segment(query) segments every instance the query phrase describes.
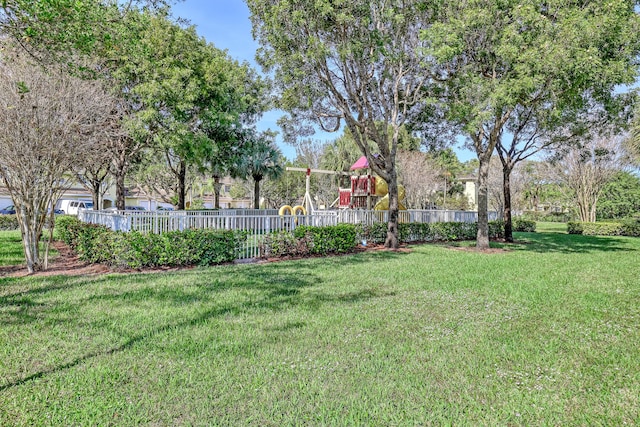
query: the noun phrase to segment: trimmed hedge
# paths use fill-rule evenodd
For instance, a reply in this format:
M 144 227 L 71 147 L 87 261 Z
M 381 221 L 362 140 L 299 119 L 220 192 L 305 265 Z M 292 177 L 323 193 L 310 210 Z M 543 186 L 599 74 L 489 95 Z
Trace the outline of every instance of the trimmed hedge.
M 81 259 L 94 263 L 104 263 L 115 266 L 132 268 L 170 266 L 211 265 L 235 261 L 239 245 L 246 240 L 246 232 L 210 230 L 191 230 L 168 232 L 160 235 L 135 232 L 114 232 L 106 227 L 83 223 L 74 218 L 70 220 L 57 221 L 56 228 L 57 236 L 75 250 Z
M 436 223 L 401 223 L 398 225 L 399 235 L 400 242 L 446 241 L 469 240 L 475 240 L 477 236 L 477 223 L 445 222 L 440 222 Z M 358 240 L 366 240 L 377 244 L 381 244 L 385 242 L 387 233 L 387 223 L 376 223 L 372 225 L 358 225 Z M 489 237 L 493 239 L 504 238 L 504 221 L 489 221 Z
M 297 239 L 303 239 L 309 241 L 309 253 L 314 254 L 325 255 L 331 253 L 345 253 L 352 252 L 357 245 L 356 239 L 357 235 L 355 225 L 351 224 L 339 224 L 335 226 L 318 227 L 316 226 L 299 226 L 294 231 L 294 237 Z
M 640 219 L 632 218 L 617 222 L 597 222 L 593 223 L 585 222 L 571 222 L 567 223 L 568 234 L 578 234 L 596 236 L 623 236 L 640 237 Z
M 526 219 L 522 218 L 515 218 L 512 220 L 513 226 L 513 232 L 536 232 L 536 221 Z
M 9 214 L 7 215 L 0 215 L 0 230 L 4 231 L 11 230 L 18 230 L 19 226 L 17 218 L 15 214 Z

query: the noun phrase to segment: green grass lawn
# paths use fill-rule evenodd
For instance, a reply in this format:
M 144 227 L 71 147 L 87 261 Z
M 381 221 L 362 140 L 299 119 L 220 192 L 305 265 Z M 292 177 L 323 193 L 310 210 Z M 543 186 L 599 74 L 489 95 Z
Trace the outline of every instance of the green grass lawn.
M 20 230 L 16 230 L 14 231 L 0 231 L 0 266 L 15 265 L 23 264 L 25 261 L 21 240 Z
M 21 235 L 19 230 L 15 230 L 11 231 L 0 231 L 0 266 L 21 265 L 26 264 L 22 244 Z M 57 251 L 51 247 L 49 255 L 50 259 L 54 259 L 57 255 Z M 41 245 L 42 255 L 44 255 L 44 245 Z
M 75 277 L 0 278 L 0 425 L 533 425 L 636 425 L 640 424 L 640 239 L 579 236 L 551 232 L 515 234 L 521 244 L 501 245 L 508 251 L 484 254 L 438 245 L 415 246 L 411 253 L 371 252 L 362 254 L 258 265 L 227 266 L 166 273 Z

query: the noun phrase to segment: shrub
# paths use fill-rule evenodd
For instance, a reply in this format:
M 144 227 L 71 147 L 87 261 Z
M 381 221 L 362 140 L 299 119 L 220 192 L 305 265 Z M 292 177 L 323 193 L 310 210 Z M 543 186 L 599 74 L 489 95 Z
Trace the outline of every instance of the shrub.
M 83 224 L 82 222 L 78 220 L 76 216 L 64 215 L 60 215 L 55 218 L 55 238 L 62 241 L 69 246 L 73 248 L 75 245 L 75 241 L 77 237 L 77 233 L 79 229 Z
M 581 222 L 575 222 L 571 221 L 567 223 L 567 228 L 568 234 L 582 234 L 583 232 L 583 223 Z
M 12 215 L 0 215 L 0 230 L 6 231 L 7 230 L 15 230 L 19 229 L 19 226 L 17 218 L 15 214 L 10 214 Z
M 636 231 L 635 224 L 630 223 L 628 229 L 623 222 L 597 222 L 593 223 L 585 222 L 570 222 L 568 225 L 568 234 L 580 234 L 594 236 L 610 236 L 633 235 L 628 233 L 633 233 Z
M 73 217 L 71 220 L 63 220 L 57 229 L 58 237 L 77 251 L 81 259 L 95 263 L 101 262 L 116 266 L 133 268 L 166 266 L 211 265 L 235 260 L 240 244 L 246 240 L 246 232 L 227 230 L 190 230 L 170 232 L 159 235 L 136 232 L 114 232 L 105 227 L 82 223 Z
M 497 220 L 493 221 L 489 221 L 489 238 L 492 239 L 503 239 L 504 237 L 504 221 L 502 220 Z M 473 238 L 477 237 L 475 236 L 475 234 Z
M 513 218 L 513 231 L 518 232 L 536 232 L 536 223 L 535 221 L 522 218 Z
M 361 224 L 357 224 L 356 229 L 357 241 L 366 240 L 370 243 L 377 244 L 381 244 L 385 242 L 387 234 L 388 224 L 382 222 L 378 222 L 371 225 Z
M 312 237 L 310 233 L 305 234 L 303 237 L 297 237 L 293 234 L 287 231 L 281 231 L 266 235 L 260 245 L 260 252 L 263 257 L 305 256 L 309 254 L 312 243 Z
M 400 223 L 398 227 L 399 233 L 399 238 L 401 242 L 436 241 L 474 240 L 477 236 L 477 223 L 445 222 L 439 222 L 437 223 Z M 358 240 L 365 239 L 374 243 L 384 243 L 387 231 L 387 223 L 376 223 L 372 225 L 358 225 Z M 495 239 L 504 237 L 504 221 L 489 221 L 489 237 Z
M 351 252 L 356 246 L 356 227 L 352 224 L 339 224 L 335 226 L 318 227 L 314 226 L 301 226 L 296 228 L 293 235 L 298 239 L 305 238 L 308 234 L 311 238 L 310 253 L 325 255 L 329 253 L 344 253 Z
M 632 218 L 626 219 L 622 221 L 622 231 L 624 236 L 640 237 L 640 217 L 636 218 Z

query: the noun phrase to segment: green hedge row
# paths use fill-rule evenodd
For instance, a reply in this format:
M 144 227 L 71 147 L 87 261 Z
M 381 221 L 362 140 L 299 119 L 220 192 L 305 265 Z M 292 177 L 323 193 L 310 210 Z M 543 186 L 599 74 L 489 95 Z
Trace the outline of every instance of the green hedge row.
M 399 238 L 401 242 L 438 241 L 473 240 L 477 238 L 477 223 L 445 222 L 440 222 L 436 223 L 399 223 Z M 387 223 L 376 223 L 372 225 L 358 225 L 358 236 L 359 240 L 366 240 L 375 243 L 385 243 L 387 232 Z M 504 221 L 489 221 L 489 237 L 493 239 L 504 238 Z
M 567 222 L 568 234 L 578 234 L 596 236 L 623 236 L 640 237 L 640 219 L 636 218 L 613 222 L 597 222 L 593 223 L 583 222 Z
M 370 244 L 381 244 L 385 242 L 387 233 L 387 223 L 376 223 L 372 225 L 359 225 L 341 224 L 336 226 L 322 227 L 299 226 L 293 234 L 286 232 L 277 232 L 266 235 L 261 244 L 260 250 L 263 257 L 301 256 L 312 254 L 345 253 L 353 251 L 359 241 L 365 240 Z M 477 223 L 446 222 L 429 224 L 425 223 L 399 223 L 399 238 L 401 242 L 446 241 L 465 240 L 474 240 L 477 236 Z M 489 226 L 489 234 L 491 239 L 504 238 L 504 221 L 490 221 Z
M 103 263 L 119 267 L 137 268 L 145 267 L 201 265 L 211 265 L 234 261 L 241 243 L 246 240 L 246 232 L 210 230 L 191 230 L 168 232 L 160 235 L 135 232 L 114 232 L 105 227 L 83 223 L 74 218 L 57 221 L 56 228 L 57 237 L 75 250 L 83 260 L 94 263 Z
M 357 246 L 357 238 L 356 227 L 351 224 L 340 224 L 335 226 L 320 227 L 310 226 L 303 226 L 297 227 L 293 233 L 285 231 L 277 232 L 265 236 L 260 246 L 260 252 L 263 257 L 304 256 L 315 254 L 320 255 L 347 253 L 352 252 Z
M 523 218 L 515 218 L 512 220 L 513 228 L 513 232 L 536 232 L 536 221 Z
M 19 226 L 16 215 L 14 214 L 10 214 L 8 215 L 0 215 L 0 230 L 4 231 L 9 230 L 18 230 Z
M 310 253 L 313 254 L 325 255 L 331 253 L 345 253 L 353 251 L 357 244 L 356 239 L 357 237 L 355 224 L 339 224 L 335 226 L 320 227 L 312 226 L 301 226 L 296 228 L 294 232 L 295 238 L 310 241 Z

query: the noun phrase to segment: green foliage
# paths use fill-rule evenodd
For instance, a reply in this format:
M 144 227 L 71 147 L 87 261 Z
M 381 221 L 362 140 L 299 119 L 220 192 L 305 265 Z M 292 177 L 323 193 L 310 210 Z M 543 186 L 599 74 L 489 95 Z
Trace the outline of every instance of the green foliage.
M 569 221 L 567 224 L 567 230 L 568 234 L 576 234 L 580 235 L 582 234 L 584 229 L 583 226 L 584 223 L 575 221 Z
M 445 222 L 437 223 L 399 223 L 399 235 L 400 241 L 405 243 L 414 242 L 475 240 L 477 231 L 477 223 Z M 387 234 L 387 223 L 375 223 L 371 225 L 358 225 L 357 228 L 358 239 L 377 244 L 381 244 L 385 242 Z M 493 239 L 504 238 L 504 221 L 489 221 L 489 237 Z
M 19 225 L 15 214 L 13 215 L 0 215 L 0 230 L 15 230 L 19 229 Z
M 309 255 L 311 251 L 312 241 L 311 235 L 307 233 L 300 237 L 296 237 L 294 234 L 287 231 L 282 231 L 266 235 L 260 245 L 260 252 L 262 256 L 266 258 L 271 257 L 300 256 L 305 256 Z
M 77 234 L 79 229 L 83 224 L 76 216 L 68 215 L 59 215 L 55 219 L 54 237 L 58 240 L 62 241 L 69 246 L 73 248 L 73 245 L 77 238 Z
M 600 198 L 598 200 L 596 216 L 598 220 L 609 219 L 618 219 L 627 217 L 635 213 L 640 213 L 640 178 L 637 176 L 625 171 L 620 171 L 603 187 Z
M 536 221 L 526 219 L 522 218 L 513 218 L 513 231 L 518 232 L 536 232 Z
M 539 222 L 567 222 L 575 219 L 575 215 L 563 212 L 527 212 L 520 216 L 521 219 L 524 219 Z
M 597 222 L 593 223 L 589 222 L 569 222 L 567 225 L 567 230 L 569 234 L 578 234 L 594 236 L 621 236 L 640 237 L 640 219 L 633 218 L 617 222 Z
M 310 238 L 310 253 L 324 255 L 331 253 L 347 253 L 352 251 L 356 246 L 356 227 L 352 224 L 339 224 L 335 226 L 318 227 L 314 226 L 300 226 L 295 229 L 294 236 L 299 239 Z
M 622 221 L 622 229 L 623 235 L 627 236 L 636 237 L 640 237 L 640 217 L 636 217 L 634 218 L 629 218 Z
M 77 220 L 73 221 L 64 221 L 62 226 L 57 227 L 58 236 L 78 252 L 81 259 L 95 263 L 106 263 L 114 266 L 131 268 L 169 266 L 212 265 L 236 260 L 239 245 L 246 240 L 246 232 L 226 230 L 190 230 L 169 232 L 158 235 L 135 232 L 113 232 L 105 227 L 82 223 Z

